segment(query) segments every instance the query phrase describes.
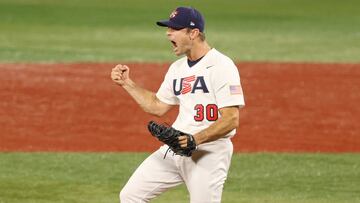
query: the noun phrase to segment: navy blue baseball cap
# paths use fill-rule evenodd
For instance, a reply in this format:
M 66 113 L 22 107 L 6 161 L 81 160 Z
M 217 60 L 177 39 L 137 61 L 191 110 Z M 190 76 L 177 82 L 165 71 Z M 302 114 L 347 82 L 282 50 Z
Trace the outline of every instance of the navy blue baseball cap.
M 205 23 L 203 17 L 199 11 L 191 7 L 178 7 L 171 13 L 168 20 L 164 20 L 158 21 L 156 23 L 157 25 L 165 27 L 169 27 L 177 30 L 185 28 L 190 28 L 192 29 L 197 28 L 202 32 L 204 31 L 204 27 Z

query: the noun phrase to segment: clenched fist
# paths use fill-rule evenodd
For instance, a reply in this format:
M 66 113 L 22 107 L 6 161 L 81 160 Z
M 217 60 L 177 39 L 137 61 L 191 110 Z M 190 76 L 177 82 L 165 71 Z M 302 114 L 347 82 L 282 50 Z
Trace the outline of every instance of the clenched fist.
M 130 80 L 129 75 L 129 67 L 125 65 L 119 64 L 112 69 L 111 75 L 111 79 L 116 83 L 119 85 L 123 86 L 126 85 L 129 80 Z

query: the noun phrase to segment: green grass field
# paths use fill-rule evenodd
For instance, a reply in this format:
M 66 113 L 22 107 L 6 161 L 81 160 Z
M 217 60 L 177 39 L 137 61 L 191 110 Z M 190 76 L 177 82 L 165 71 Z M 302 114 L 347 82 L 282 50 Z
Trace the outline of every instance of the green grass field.
M 145 0 L 64 0 L 60 1 L 44 0 L 0 0 L 0 61 L 7 62 L 32 62 L 83 61 L 107 62 L 112 61 L 167 61 L 175 59 L 171 50 L 170 44 L 165 37 L 165 29 L 156 26 L 154 21 L 167 18 L 171 10 L 180 5 L 191 5 L 202 11 L 206 19 L 206 35 L 211 45 L 221 50 L 236 60 L 251 61 L 350 62 L 360 62 L 360 25 L 360 1 L 354 0 L 337 1 L 333 0 L 321 0 L 317 1 L 305 0 L 242 0 L 222 1 L 212 0 L 180 1 L 157 0 L 149 2 Z
M 202 11 L 207 23 L 206 34 L 210 44 L 238 61 L 313 62 L 327 62 L 360 63 L 360 0 L 337 0 L 231 0 L 227 1 L 207 0 L 179 1 L 157 0 L 152 1 L 140 0 L 66 0 L 59 1 L 49 0 L 0 0 L 0 63 L 22 62 L 117 62 L 121 61 L 152 62 L 168 62 L 177 58 L 171 53 L 171 47 L 165 36 L 165 29 L 156 26 L 154 21 L 166 18 L 172 9 L 180 5 L 191 5 Z M 349 203 L 360 202 L 360 154 L 271 154 L 235 154 L 225 188 L 223 198 L 223 203 Z M 146 157 L 145 153 L 4 153 L 0 154 L 0 203 L 97 203 L 118 202 L 118 193 L 138 164 Z M 179 203 L 188 202 L 188 193 L 183 185 L 166 193 L 152 202 L 159 203 Z
M 118 202 L 118 194 L 121 188 L 136 167 L 148 154 L 144 153 L 129 154 L 125 153 L 1 153 L 0 157 L 0 203 L 45 203 L 49 202 L 56 203 L 103 203 Z M 236 154 L 233 159 L 228 181 L 226 183 L 223 198 L 223 203 L 261 203 L 265 202 L 272 203 L 287 203 L 291 202 L 298 203 L 302 202 L 313 203 L 349 203 L 360 202 L 360 171 L 360 155 L 351 154 L 260 154 Z M 188 195 L 184 186 L 167 192 L 152 202 L 159 203 L 166 202 L 179 203 L 188 202 Z

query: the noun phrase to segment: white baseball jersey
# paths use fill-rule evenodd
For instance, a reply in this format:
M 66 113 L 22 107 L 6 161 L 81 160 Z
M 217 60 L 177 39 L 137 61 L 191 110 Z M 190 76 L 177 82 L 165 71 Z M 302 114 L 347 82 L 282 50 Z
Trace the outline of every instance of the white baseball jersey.
M 221 116 L 218 110 L 221 108 L 231 106 L 241 106 L 245 105 L 238 69 L 231 59 L 221 53 L 213 48 L 197 63 L 190 68 L 187 62 L 187 57 L 184 57 L 174 62 L 170 67 L 161 86 L 156 95 L 162 102 L 172 105 L 179 105 L 179 113 L 176 120 L 172 126 L 176 129 L 190 134 L 194 134 L 208 127 Z M 225 136 L 232 136 L 236 133 L 235 129 Z

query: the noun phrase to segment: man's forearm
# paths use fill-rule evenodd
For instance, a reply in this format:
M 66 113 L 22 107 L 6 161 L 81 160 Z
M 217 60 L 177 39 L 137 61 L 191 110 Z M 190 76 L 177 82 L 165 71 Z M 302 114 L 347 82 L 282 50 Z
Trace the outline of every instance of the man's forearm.
M 172 106 L 163 102 L 162 102 L 156 97 L 155 93 L 147 90 L 138 86 L 130 79 L 129 74 L 130 70 L 128 66 L 120 64 L 116 65 L 112 70 L 111 75 L 111 79 L 117 84 L 125 89 L 129 94 L 140 106 L 144 111 L 151 114 L 156 116 L 160 116 L 166 113 Z
M 157 101 L 155 93 L 147 90 L 139 86 L 131 80 L 130 80 L 123 87 L 129 94 L 139 105 L 144 111 L 150 114 L 158 116 L 162 115 L 161 108 L 157 108 Z
M 221 117 L 215 122 L 207 128 L 199 132 L 194 135 L 197 144 L 199 144 L 204 143 L 216 140 L 224 136 L 228 133 L 234 129 L 238 127 L 239 119 L 238 115 L 238 111 L 235 111 Z M 232 108 L 236 108 L 238 107 L 234 107 Z

